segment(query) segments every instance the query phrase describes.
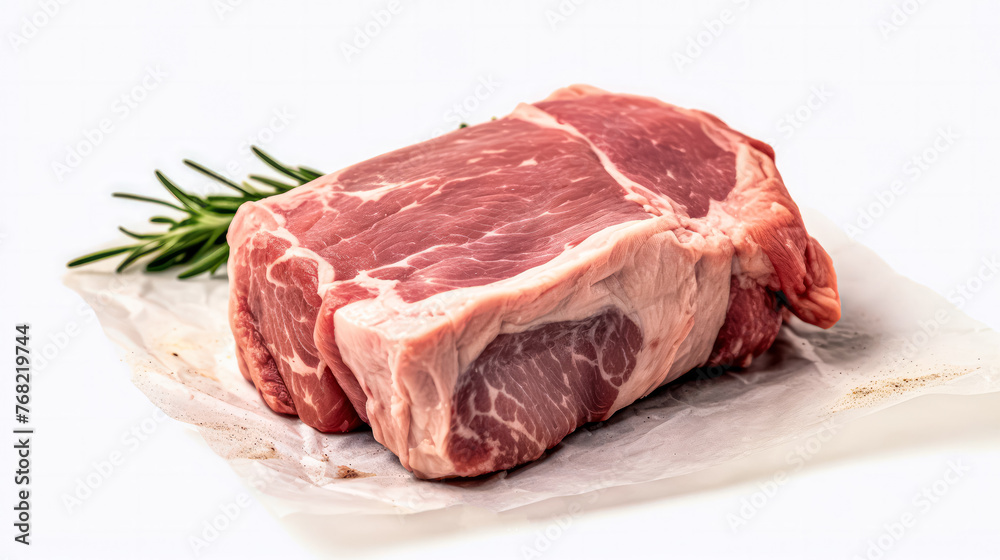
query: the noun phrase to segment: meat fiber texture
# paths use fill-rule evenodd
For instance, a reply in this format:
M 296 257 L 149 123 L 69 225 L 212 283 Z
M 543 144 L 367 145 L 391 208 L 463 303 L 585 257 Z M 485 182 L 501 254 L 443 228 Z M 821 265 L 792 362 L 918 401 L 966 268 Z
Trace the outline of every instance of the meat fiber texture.
M 468 477 L 510 468 L 536 459 L 584 423 L 601 421 L 697 366 L 746 366 L 773 343 L 787 311 L 816 326 L 831 327 L 841 315 L 835 275 L 828 253 L 807 234 L 798 210 L 781 181 L 770 146 L 737 133 L 713 116 L 637 96 L 613 94 L 587 86 L 573 86 L 533 105 L 521 104 L 511 115 L 380 156 L 321 178 L 285 194 L 242 206 L 229 229 L 231 293 L 229 312 L 240 368 L 274 411 L 293 415 L 322 432 L 345 432 L 369 423 L 374 437 L 397 455 L 403 466 L 422 478 Z

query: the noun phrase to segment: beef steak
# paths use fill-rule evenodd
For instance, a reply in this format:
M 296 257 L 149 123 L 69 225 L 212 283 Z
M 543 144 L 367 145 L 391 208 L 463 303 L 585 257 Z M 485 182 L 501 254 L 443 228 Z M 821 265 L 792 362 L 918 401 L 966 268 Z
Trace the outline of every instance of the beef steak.
M 522 104 L 504 118 L 463 129 L 359 163 L 284 194 L 241 206 L 229 231 L 230 316 L 240 368 L 273 410 L 293 415 L 322 432 L 344 432 L 369 423 L 376 439 L 398 455 L 404 467 L 425 478 L 472 476 L 516 466 L 536 458 L 582 424 L 603 419 L 691 369 L 702 365 L 745 365 L 771 345 L 787 313 L 825 328 L 839 320 L 840 307 L 831 259 L 808 234 L 774 164 L 771 147 L 737 132 L 710 115 L 639 96 L 614 94 L 586 86 L 572 86 L 534 105 Z

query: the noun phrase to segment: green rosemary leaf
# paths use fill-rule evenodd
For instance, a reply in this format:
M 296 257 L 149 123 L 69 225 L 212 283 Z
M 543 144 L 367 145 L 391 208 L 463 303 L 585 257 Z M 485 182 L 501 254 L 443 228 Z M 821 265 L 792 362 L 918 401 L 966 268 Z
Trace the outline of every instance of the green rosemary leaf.
M 294 185 L 261 175 L 252 175 L 249 179 L 263 185 L 269 190 L 264 190 L 246 181 L 237 183 L 190 160 L 184 160 L 185 164 L 200 173 L 237 191 L 239 195 L 211 195 L 201 196 L 185 191 L 158 170 L 155 177 L 180 205 L 164 200 L 128 193 L 113 193 L 115 197 L 152 203 L 168 207 L 182 213 L 180 219 L 156 214 L 148 220 L 154 224 L 165 224 L 167 229 L 158 233 L 137 233 L 125 228 L 119 228 L 122 233 L 139 241 L 139 243 L 98 251 L 71 261 L 68 266 L 75 267 L 123 254 L 127 254 L 117 268 L 120 273 L 144 257 L 153 256 L 144 267 L 146 271 L 157 272 L 185 266 L 178 278 L 189 278 L 206 272 L 212 274 L 225 265 L 230 251 L 226 238 L 229 227 L 238 208 L 247 201 L 254 201 L 285 192 L 323 175 L 320 171 L 307 167 L 289 167 L 279 162 L 255 146 L 254 153 L 268 166 L 294 180 Z
M 199 230 L 195 229 L 182 234 L 178 234 L 171 238 L 166 240 L 164 246 L 161 248 L 160 253 L 150 264 L 158 265 L 171 260 L 179 256 L 188 255 L 188 258 L 200 249 L 209 235 L 209 232 Z M 184 262 L 190 259 L 184 258 Z M 165 236 L 170 234 L 172 232 L 168 232 Z
M 268 154 L 255 146 L 251 146 L 251 149 L 254 154 L 266 164 L 281 173 L 301 183 L 305 183 L 309 181 L 308 176 L 303 174 L 297 170 L 284 165 L 276 160 Z
M 196 212 L 200 207 L 204 207 L 204 203 L 195 196 L 185 192 L 175 185 L 160 171 L 156 169 L 155 174 L 158 179 L 169 192 L 191 212 Z
M 119 225 L 119 231 L 132 238 L 138 240 L 143 240 L 152 239 L 157 237 L 161 234 L 141 234 L 133 232 Z
M 189 278 L 200 274 L 220 265 L 228 256 L 229 252 L 229 245 L 219 245 L 196 260 L 183 272 L 177 277 L 182 279 Z
M 212 231 L 207 234 L 201 242 L 201 246 L 188 260 L 193 261 L 197 261 L 210 252 L 217 246 L 221 235 L 223 243 L 225 240 L 225 236 L 227 229 L 225 229 Z
M 94 252 L 75 259 L 67 263 L 67 267 L 73 268 L 121 254 L 122 253 L 130 251 L 137 247 L 135 245 L 131 245 L 127 246 L 122 246 Z
M 206 199 L 209 208 L 214 211 L 221 212 L 234 213 L 243 203 L 247 201 L 247 198 L 215 195 L 210 195 L 206 197 Z
M 251 193 L 243 189 L 241 185 L 199 164 L 188 159 L 184 159 L 183 163 L 199 172 L 240 192 L 246 195 L 250 195 Z
M 325 174 L 323 173 L 305 166 L 299 166 L 297 169 L 300 173 L 309 178 L 310 181 L 321 177 Z
M 150 271 L 160 271 L 189 262 L 202 247 L 208 238 L 209 234 L 203 230 L 184 227 L 166 233 L 165 236 L 174 235 L 167 240 L 157 256 L 147 264 L 146 269 Z
M 220 258 L 212 268 L 208 271 L 210 275 L 214 275 L 218 269 L 228 261 L 229 251 L 227 250 L 224 258 Z
M 274 193 L 261 191 L 261 190 L 247 181 L 243 181 L 241 185 L 243 189 L 250 193 L 247 200 L 258 200 L 265 197 L 269 196 Z
M 161 272 L 182 264 L 184 255 L 182 254 L 177 254 L 168 259 L 163 259 L 162 257 L 158 257 L 146 264 L 145 269 L 148 272 Z
M 188 210 L 164 200 L 127 193 L 116 192 L 111 194 L 113 197 L 133 200 L 148 202 L 163 205 L 184 212 L 188 212 Z
M 290 185 L 264 176 L 256 175 L 250 175 L 249 178 L 274 188 L 279 194 L 295 188 L 296 185 Z
M 122 272 L 130 265 L 140 258 L 157 250 L 162 243 L 153 241 L 135 248 L 119 265 L 116 270 L 118 273 Z

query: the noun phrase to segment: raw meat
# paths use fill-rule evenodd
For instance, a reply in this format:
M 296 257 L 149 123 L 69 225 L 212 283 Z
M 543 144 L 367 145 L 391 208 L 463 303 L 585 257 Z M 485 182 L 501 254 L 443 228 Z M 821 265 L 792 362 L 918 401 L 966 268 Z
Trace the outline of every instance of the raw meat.
M 293 414 L 320 431 L 341 432 L 369 423 L 375 438 L 397 454 L 403 466 L 424 478 L 475 476 L 532 461 L 585 422 L 599 421 L 695 367 L 706 365 L 745 365 L 771 345 L 787 313 L 825 328 L 839 320 L 840 307 L 831 259 L 807 233 L 775 167 L 771 147 L 732 130 L 714 116 L 643 97 L 610 93 L 587 86 L 572 86 L 534 105 L 520 104 L 511 115 L 398 150 L 326 176 L 286 194 L 242 205 L 230 229 L 231 320 L 241 369 L 274 411 Z

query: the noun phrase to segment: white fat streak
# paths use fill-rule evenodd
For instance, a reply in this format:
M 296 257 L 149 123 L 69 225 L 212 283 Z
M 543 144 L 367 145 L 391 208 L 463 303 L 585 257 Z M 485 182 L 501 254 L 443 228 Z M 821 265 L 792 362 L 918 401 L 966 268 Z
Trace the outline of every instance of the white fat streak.
M 429 176 L 414 180 L 396 183 L 384 183 L 379 187 L 364 190 L 354 191 L 338 191 L 339 194 L 355 198 L 363 202 L 377 202 L 390 193 L 398 190 L 410 188 L 422 188 L 428 186 L 428 184 L 441 178 L 437 176 Z M 439 185 L 434 188 L 439 191 Z
M 490 410 L 485 412 L 477 410 L 473 407 L 475 416 L 485 416 L 493 419 L 511 429 L 520 433 L 538 449 L 542 449 L 547 446 L 530 432 L 523 422 L 518 419 L 508 420 L 500 417 L 496 410 L 496 404 L 497 396 L 501 394 L 523 407 L 524 403 L 520 402 L 506 390 L 486 384 L 491 405 Z M 581 354 L 573 353 L 571 358 L 575 362 L 584 362 L 600 369 L 603 379 L 610 379 L 610 375 L 604 371 L 598 361 L 592 360 Z M 551 395 L 542 395 L 553 401 L 558 408 L 557 413 L 565 414 L 571 405 L 568 401 L 569 392 L 560 394 L 560 402 L 555 402 Z M 467 423 L 461 423 L 454 429 L 457 435 L 469 438 L 477 438 L 483 435 L 473 431 Z M 571 382 L 568 371 L 563 370 L 563 383 L 569 389 Z M 493 453 L 494 457 L 500 453 L 498 449 Z
M 266 199 L 266 205 L 271 207 L 278 208 L 285 210 L 290 210 L 301 204 L 300 199 L 317 196 L 317 190 L 336 186 L 340 175 L 349 168 L 345 168 L 318 178 L 306 184 L 296 188 L 280 196 L 273 197 Z M 283 219 L 278 222 L 284 224 Z
M 286 285 L 272 276 L 273 267 L 294 258 L 301 258 L 313 261 L 317 266 L 317 273 L 318 285 L 328 284 L 332 282 L 335 276 L 335 272 L 332 265 L 313 251 L 299 244 L 299 240 L 283 226 L 267 232 L 274 236 L 286 240 L 291 244 L 280 257 L 269 263 L 266 269 L 266 279 L 275 285 L 284 286 Z
M 322 360 L 316 367 L 310 367 L 306 365 L 301 357 L 295 349 L 293 348 L 291 356 L 282 356 L 282 358 L 288 365 L 291 370 L 295 373 L 302 376 L 313 375 L 318 378 L 323 375 L 323 364 Z
M 394 299 L 399 299 L 393 290 L 398 283 L 398 281 L 380 279 L 374 278 L 369 275 L 369 271 L 362 271 L 350 281 L 376 292 L 376 294 L 369 296 L 369 300 L 389 298 Z M 366 321 L 377 322 L 382 318 L 371 312 L 367 313 L 363 312 L 358 316 L 363 316 Z M 321 286 L 320 291 L 324 293 L 331 286 Z M 375 311 L 373 309 L 368 311 Z
M 404 183 L 395 183 L 383 184 L 382 186 L 363 190 L 351 191 L 338 191 L 341 195 L 357 199 L 363 202 L 377 202 L 390 192 L 410 185 L 409 181 Z
M 537 448 L 541 448 L 545 447 L 527 428 L 522 421 L 515 418 L 514 420 L 507 420 L 499 416 L 496 410 L 496 400 L 498 395 L 502 394 L 513 402 L 520 404 L 511 394 L 504 390 L 495 387 L 491 385 L 486 385 L 488 392 L 491 405 L 490 410 L 485 412 L 475 410 L 475 416 L 482 416 L 489 417 L 504 425 L 509 428 L 518 432 L 533 443 Z M 455 430 L 457 435 L 469 438 L 481 438 L 483 434 L 475 432 L 464 423 L 458 425 Z M 489 438 L 484 439 L 489 442 L 499 443 L 494 440 Z M 498 452 L 494 451 L 494 457 Z
M 387 267 L 398 266 L 409 266 L 410 260 L 414 258 L 423 254 L 428 253 L 440 248 L 451 247 L 456 246 L 453 244 L 437 244 L 407 256 L 405 258 L 390 265 L 386 265 Z
M 672 201 L 657 194 L 646 187 L 630 179 L 622 173 L 605 152 L 601 150 L 588 138 L 571 125 L 560 122 L 547 112 L 532 105 L 520 103 L 510 117 L 526 121 L 541 127 L 561 130 L 586 143 L 591 150 L 598 158 L 605 170 L 622 188 L 626 193 L 626 199 L 641 205 L 646 212 L 658 216 L 666 212 L 676 215 L 681 215 L 676 210 Z
M 606 244 L 615 244 L 618 237 L 626 235 L 631 228 L 640 227 L 646 220 L 635 220 L 608 227 L 596 233 L 579 245 L 561 253 L 548 262 L 522 272 L 512 277 L 480 286 L 452 289 L 413 303 L 405 303 L 390 290 L 379 302 L 373 298 L 344 306 L 338 313 L 353 324 L 368 328 L 374 328 L 388 318 L 386 312 L 393 309 L 392 320 L 379 329 L 387 339 L 397 341 L 420 335 L 440 326 L 439 321 L 449 322 L 463 313 L 465 304 L 499 293 L 514 291 L 525 285 L 545 284 L 549 277 L 566 275 L 569 271 L 578 268 L 580 262 L 588 262 L 606 250 Z M 547 320 L 520 324 L 504 323 L 501 333 L 515 333 L 530 329 L 544 322 L 580 320 L 589 317 L 609 302 L 601 301 L 589 306 L 561 310 L 556 318 L 548 314 Z M 372 282 L 388 282 L 373 279 Z
M 323 285 L 333 283 L 335 272 L 331 264 L 314 252 L 300 245 L 298 239 L 284 227 L 285 223 L 281 216 L 271 212 L 281 225 L 267 232 L 272 235 L 287 241 L 291 244 L 281 256 L 267 265 L 265 276 L 270 283 L 276 286 L 287 286 L 284 282 L 277 280 L 273 275 L 273 267 L 294 258 L 304 258 L 317 264 L 317 295 L 323 296 Z M 324 374 L 322 361 L 315 367 L 308 367 L 294 347 L 291 356 L 283 356 L 282 358 L 294 373 L 303 376 L 311 374 L 320 379 Z
M 441 194 L 445 186 L 452 181 L 447 181 L 437 184 L 434 188 L 433 192 L 429 193 L 426 197 L 432 197 Z M 399 209 L 396 213 L 401 213 L 420 206 L 424 203 L 420 201 L 415 201 Z M 424 182 L 423 187 L 428 187 L 429 180 Z M 464 180 L 467 178 L 456 179 L 459 180 Z

